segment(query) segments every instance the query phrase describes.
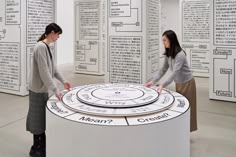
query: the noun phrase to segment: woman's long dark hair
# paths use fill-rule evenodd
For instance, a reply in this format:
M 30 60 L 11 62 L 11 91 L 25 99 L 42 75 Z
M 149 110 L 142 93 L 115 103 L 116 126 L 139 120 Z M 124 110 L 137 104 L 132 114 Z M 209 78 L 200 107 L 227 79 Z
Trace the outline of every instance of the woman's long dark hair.
M 171 57 L 173 60 L 175 57 L 182 49 L 177 38 L 177 36 L 175 32 L 171 30 L 168 30 L 164 32 L 162 36 L 166 36 L 168 39 L 170 43 L 170 48 L 165 48 L 165 52 L 164 55 L 168 56 L 166 57 Z
M 44 40 L 48 34 L 49 34 L 53 31 L 55 33 L 57 33 L 62 34 L 62 30 L 60 26 L 55 23 L 50 23 L 50 24 L 46 26 L 45 31 L 40 37 L 38 40 L 38 42 Z

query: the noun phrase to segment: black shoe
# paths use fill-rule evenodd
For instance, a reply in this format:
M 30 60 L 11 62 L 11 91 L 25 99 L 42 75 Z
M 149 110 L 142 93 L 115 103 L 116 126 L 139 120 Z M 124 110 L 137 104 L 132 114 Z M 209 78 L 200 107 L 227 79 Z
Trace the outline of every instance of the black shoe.
M 33 157 L 35 154 L 35 148 L 36 147 L 32 146 L 29 153 L 30 157 Z
M 46 157 L 46 150 L 41 148 L 36 148 L 33 146 L 32 146 L 29 154 L 30 156 L 31 157 Z

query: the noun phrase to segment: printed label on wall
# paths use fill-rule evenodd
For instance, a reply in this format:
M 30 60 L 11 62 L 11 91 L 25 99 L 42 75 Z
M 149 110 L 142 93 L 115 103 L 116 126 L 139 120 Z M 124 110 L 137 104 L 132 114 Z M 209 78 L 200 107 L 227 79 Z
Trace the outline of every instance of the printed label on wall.
M 121 82 L 138 83 L 142 83 L 146 82 L 146 80 L 151 78 L 158 68 L 159 52 L 159 16 L 160 0 L 146 0 L 148 1 L 140 0 L 109 0 L 108 33 L 108 63 L 107 67 L 109 75 L 109 82 Z
M 142 38 L 140 37 L 122 37 L 116 36 L 118 37 L 110 37 L 110 81 L 111 83 L 124 82 L 131 82 L 140 84 L 142 75 L 141 69 L 142 63 L 142 55 L 141 57 L 142 48 L 141 43 L 142 45 Z
M 158 68 L 159 52 L 159 27 L 160 23 L 159 19 L 160 9 L 160 0 L 103 0 L 99 1 L 95 0 L 88 1 L 84 0 L 76 0 L 75 3 L 75 72 L 90 74 L 99 74 L 104 70 L 106 74 L 106 82 L 122 82 L 143 83 L 152 77 Z
M 5 0 L 0 2 L 0 36 L 0 90 L 3 91 L 7 90 L 15 92 L 20 92 L 21 80 L 21 36 L 20 31 L 21 33 L 21 29 L 19 26 L 21 23 L 21 14 L 20 10 L 21 2 L 20 0 Z
M 20 6 L 21 8 L 20 4 L 21 6 L 20 0 L 8 0 L 4 1 L 6 2 L 6 24 L 9 25 L 13 24 L 14 25 L 20 24 L 21 19 L 20 18 Z
M 192 71 L 195 76 L 201 76 L 208 77 L 209 75 L 209 53 L 210 25 L 209 27 L 210 19 L 210 7 L 209 0 L 182 0 L 180 3 L 181 7 L 182 25 L 182 48 L 186 51 L 188 59 L 189 64 Z
M 53 0 L 41 1 L 43 0 L 27 0 L 27 17 L 26 21 L 27 29 L 27 43 L 30 44 L 35 44 L 39 37 L 43 34 L 45 30 L 45 26 L 54 21 L 54 11 L 55 1 Z
M 142 32 L 142 24 L 143 26 L 142 19 L 142 0 L 110 0 L 109 7 L 110 7 L 110 11 L 109 17 L 111 29 L 114 32 Z
M 85 1 L 81 0 L 83 1 L 76 1 L 75 6 L 75 30 L 76 34 L 75 39 L 75 71 L 77 72 L 88 73 L 92 73 L 97 74 L 102 73 L 101 66 L 101 61 L 100 57 L 102 56 L 102 52 L 100 51 L 101 47 L 101 17 L 102 19 L 101 12 L 101 2 L 99 1 Z
M 236 102 L 236 33 L 234 21 L 236 20 L 236 10 L 235 12 L 236 1 L 230 0 L 214 0 L 211 3 L 212 8 L 211 9 L 211 23 L 214 25 L 211 29 L 211 35 L 213 39 L 211 41 L 212 50 L 211 53 L 211 65 L 210 90 L 209 89 L 210 94 L 210 98 L 215 99 L 231 101 Z
M 236 23 L 235 25 L 236 17 L 236 12 L 235 10 L 236 6 L 236 2 L 233 0 L 214 0 L 214 5 L 213 3 L 214 9 L 213 15 L 214 21 L 213 25 L 214 29 L 213 31 L 214 39 L 214 45 L 231 46 L 236 46 Z
M 0 91 L 19 95 L 24 95 L 28 94 L 27 84 L 29 83 L 29 72 L 32 64 L 30 64 L 33 52 L 33 49 L 37 41 L 40 36 L 45 30 L 45 26 L 54 21 L 55 1 L 53 0 L 41 1 L 43 0 L 29 0 L 25 1 L 19 0 L 1 0 L 0 3 L 0 67 Z
M 147 79 L 151 78 L 156 71 L 158 70 L 159 60 L 160 45 L 157 43 L 160 43 L 160 1 L 154 0 L 150 0 L 146 3 L 148 4 L 147 9 L 148 10 L 147 15 L 147 21 L 148 19 L 147 26 L 147 51 L 148 53 L 146 59 L 146 73 Z
M 20 47 L 19 43 L 12 43 L 8 42 L 6 43 L 2 43 L 0 42 L 0 83 L 0 87 L 4 89 L 6 89 L 18 91 L 20 90 L 20 58 L 19 53 Z

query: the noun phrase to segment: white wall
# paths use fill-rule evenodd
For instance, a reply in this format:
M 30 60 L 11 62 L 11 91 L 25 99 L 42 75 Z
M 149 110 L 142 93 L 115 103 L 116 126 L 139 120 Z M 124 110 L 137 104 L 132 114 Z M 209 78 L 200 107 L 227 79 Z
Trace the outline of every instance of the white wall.
M 180 21 L 181 23 L 180 13 L 179 0 L 161 0 L 161 34 L 166 30 L 171 30 L 175 31 L 179 38 L 180 30 Z
M 160 44 L 160 56 L 159 67 L 162 67 L 163 63 L 163 59 L 164 47 L 162 41 L 162 35 L 164 31 L 168 30 L 172 30 L 176 33 L 179 40 L 180 42 L 181 36 L 181 22 L 180 11 L 179 0 L 161 0 L 161 21 Z M 159 82 L 159 83 L 163 83 L 169 76 L 170 75 L 170 71 L 168 71 Z M 174 87 L 174 82 L 173 82 L 167 87 L 171 86 Z
M 74 53 L 74 5 L 74 0 L 57 0 L 57 22 L 62 28 L 63 29 L 63 33 L 60 37 L 60 38 L 57 42 L 57 63 L 58 65 L 62 64 L 73 63 Z M 175 31 L 179 38 L 180 30 L 180 15 L 179 0 L 161 0 L 162 12 L 162 23 L 161 34 L 166 30 L 171 29 Z
M 74 0 L 57 0 L 57 12 L 56 10 L 57 23 L 61 26 L 63 30 L 63 34 L 61 35 L 59 40 L 57 42 L 57 63 L 58 65 L 70 63 L 73 63 L 74 57 Z M 174 30 L 177 34 L 179 39 L 180 37 L 180 13 L 179 0 L 161 0 L 162 14 L 161 20 L 162 24 L 161 29 L 161 34 L 166 30 L 170 29 Z M 163 47 L 162 45 L 161 48 Z
M 63 30 L 63 34 L 62 34 L 57 42 L 57 63 L 58 65 L 70 63 L 73 63 L 74 51 L 74 0 L 57 0 L 57 9 L 56 14 L 57 20 L 57 24 L 61 26 Z
M 180 42 L 181 36 L 181 24 L 180 9 L 179 0 L 161 0 L 161 22 L 160 43 L 161 41 L 160 46 L 161 53 L 160 51 L 160 56 L 161 58 L 164 51 L 164 47 L 162 43 L 162 34 L 167 30 L 172 30 L 176 33 L 179 40 Z M 162 61 L 160 61 L 160 65 L 162 65 Z

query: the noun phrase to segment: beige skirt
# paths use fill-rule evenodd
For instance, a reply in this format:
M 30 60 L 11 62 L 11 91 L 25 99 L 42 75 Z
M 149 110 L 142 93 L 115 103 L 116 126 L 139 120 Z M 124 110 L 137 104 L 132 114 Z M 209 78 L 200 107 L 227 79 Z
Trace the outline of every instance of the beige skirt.
M 181 94 L 186 97 L 189 101 L 191 109 L 190 107 L 190 131 L 193 132 L 191 131 L 196 131 L 197 129 L 197 108 L 196 104 L 197 106 L 196 99 L 196 86 L 194 78 L 189 81 L 184 83 L 176 83 L 176 92 L 180 93 Z

